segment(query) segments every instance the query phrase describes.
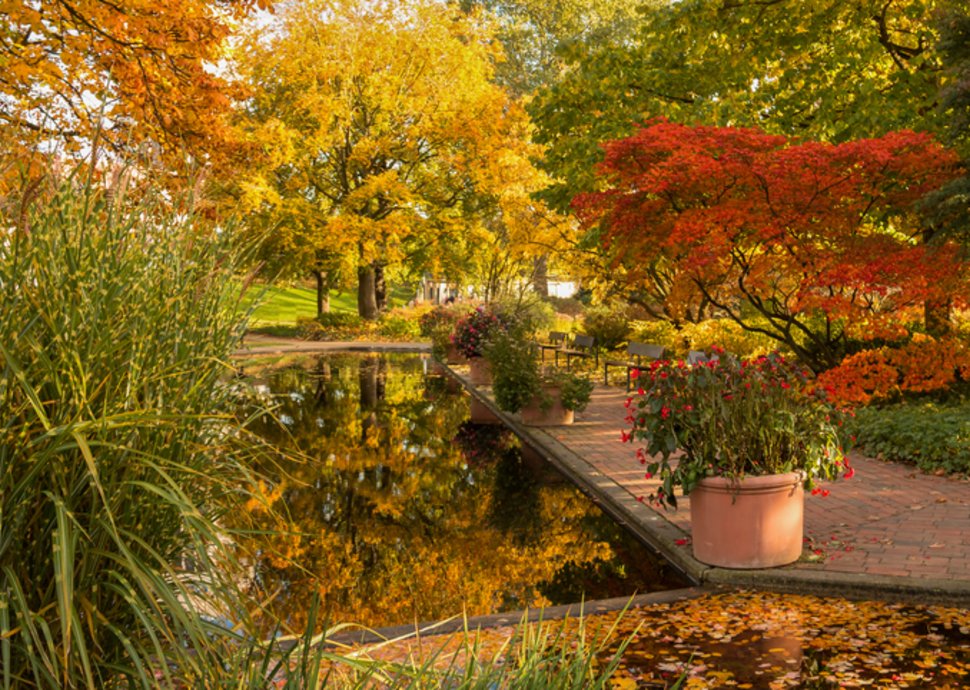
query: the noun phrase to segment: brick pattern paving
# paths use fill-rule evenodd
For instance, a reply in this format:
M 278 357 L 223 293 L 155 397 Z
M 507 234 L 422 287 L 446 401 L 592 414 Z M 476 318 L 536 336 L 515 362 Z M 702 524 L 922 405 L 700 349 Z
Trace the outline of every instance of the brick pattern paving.
M 806 496 L 805 517 L 807 542 L 804 558 L 792 567 L 798 569 L 923 579 L 942 579 L 970 582 L 970 483 L 966 479 L 929 476 L 905 465 L 882 462 L 854 454 L 850 457 L 857 471 L 853 478 L 829 484 L 830 496 Z M 546 430 L 556 439 L 635 496 L 648 495 L 658 482 L 645 479 L 643 470 L 635 457 L 636 445 L 621 442 L 621 430 L 629 427 L 624 423 L 626 394 L 619 388 L 598 386 L 588 408 L 577 416 L 576 425 Z M 689 499 L 684 499 L 677 511 L 657 511 L 687 533 L 690 523 Z

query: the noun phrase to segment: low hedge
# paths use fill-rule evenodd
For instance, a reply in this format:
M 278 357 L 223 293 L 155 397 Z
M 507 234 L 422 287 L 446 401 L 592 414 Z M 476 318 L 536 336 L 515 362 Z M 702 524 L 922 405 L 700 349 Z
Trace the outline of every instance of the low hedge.
M 864 454 L 881 459 L 911 463 L 927 472 L 970 473 L 970 401 L 950 403 L 906 403 L 888 406 L 860 408 L 846 424 L 846 434 L 855 437 L 854 446 Z

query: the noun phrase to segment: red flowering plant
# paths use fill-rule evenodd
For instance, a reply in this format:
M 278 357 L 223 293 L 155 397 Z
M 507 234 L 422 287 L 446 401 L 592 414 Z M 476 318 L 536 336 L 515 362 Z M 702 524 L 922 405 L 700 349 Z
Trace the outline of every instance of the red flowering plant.
M 500 316 L 484 307 L 479 306 L 456 323 L 452 337 L 452 341 L 464 356 L 470 358 L 483 356 L 486 345 L 495 334 L 506 329 L 506 324 Z
M 776 353 L 745 361 L 726 356 L 716 347 L 722 359 L 691 366 L 683 361 L 657 361 L 637 376 L 642 386 L 626 403 L 632 431 L 623 433 L 623 441 L 646 444 L 636 452 L 648 479 L 657 476 L 662 483 L 650 499 L 676 508 L 675 489 L 678 485 L 686 496 L 705 477 L 721 476 L 740 482 L 744 477 L 797 472 L 803 473 L 806 489 L 828 494 L 815 486 L 818 479 L 835 479 L 840 473 L 849 478 L 853 473 L 841 445 L 837 429 L 841 424 L 841 412 L 828 402 L 826 390 L 811 384 L 810 372 Z

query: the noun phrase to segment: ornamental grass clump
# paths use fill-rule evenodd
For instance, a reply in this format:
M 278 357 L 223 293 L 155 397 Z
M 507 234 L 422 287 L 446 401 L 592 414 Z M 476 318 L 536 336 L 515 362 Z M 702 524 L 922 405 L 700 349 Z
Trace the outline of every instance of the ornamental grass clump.
M 242 256 L 229 246 L 227 230 L 218 233 L 192 221 L 191 201 L 149 194 L 136 203 L 76 179 L 28 188 L 21 198 L 0 203 L 0 601 L 0 687 L 218 687 L 229 659 L 240 648 L 240 632 L 216 623 L 219 617 L 244 620 L 226 536 L 218 521 L 252 482 L 247 467 L 253 450 L 236 418 L 228 359 L 243 335 L 234 270 Z
M 840 444 L 838 428 L 841 424 L 841 412 L 828 402 L 825 391 L 813 385 L 808 371 L 776 353 L 744 362 L 731 357 L 692 366 L 683 361 L 658 361 L 639 373 L 640 389 L 626 403 L 631 431 L 622 433 L 624 441 L 645 443 L 636 453 L 649 478 L 657 476 L 662 484 L 651 498 L 676 508 L 675 487 L 679 486 L 686 496 L 704 477 L 725 477 L 739 482 L 746 477 L 797 472 L 803 473 L 805 486 L 817 494 L 816 481 L 834 479 L 841 473 L 848 477 L 853 474 Z

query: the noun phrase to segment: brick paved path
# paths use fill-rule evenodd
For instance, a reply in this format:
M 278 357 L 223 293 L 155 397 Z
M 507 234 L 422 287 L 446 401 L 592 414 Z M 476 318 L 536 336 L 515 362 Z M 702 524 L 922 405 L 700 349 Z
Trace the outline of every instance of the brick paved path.
M 802 560 L 790 568 L 810 571 L 970 582 L 970 481 L 925 475 L 908 466 L 852 455 L 855 477 L 828 484 L 830 496 L 806 496 L 806 535 L 810 540 Z M 619 440 L 626 413 L 623 404 L 626 396 L 621 389 L 598 386 L 586 411 L 577 416 L 576 425 L 546 430 L 549 434 L 635 496 L 648 495 L 658 482 L 648 481 L 634 455 L 636 446 Z M 689 499 L 684 499 L 677 511 L 657 511 L 686 532 L 690 527 Z

